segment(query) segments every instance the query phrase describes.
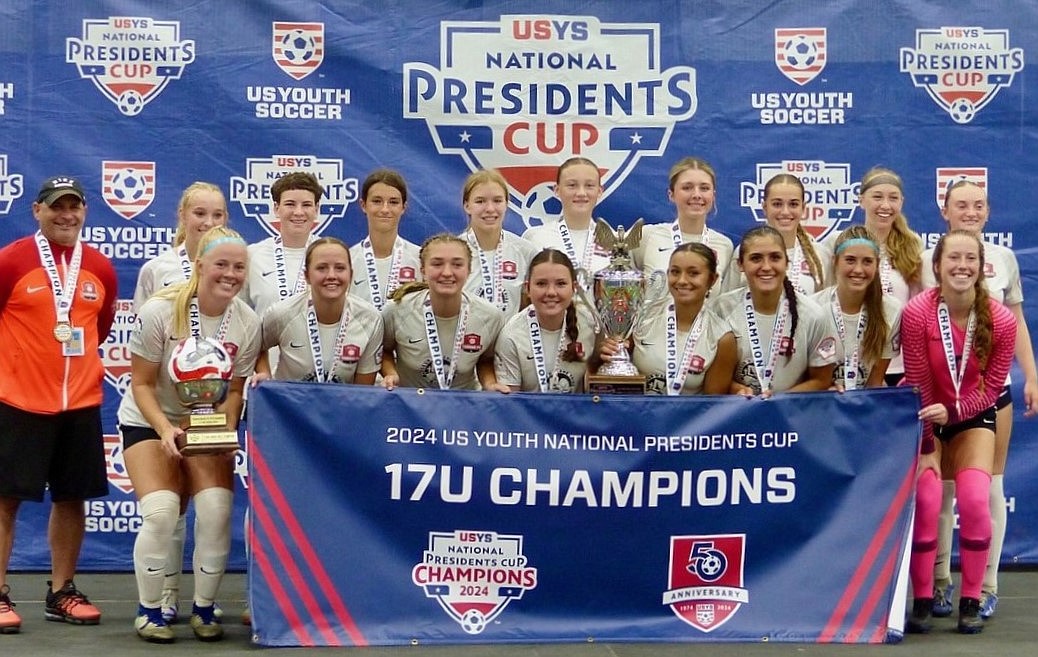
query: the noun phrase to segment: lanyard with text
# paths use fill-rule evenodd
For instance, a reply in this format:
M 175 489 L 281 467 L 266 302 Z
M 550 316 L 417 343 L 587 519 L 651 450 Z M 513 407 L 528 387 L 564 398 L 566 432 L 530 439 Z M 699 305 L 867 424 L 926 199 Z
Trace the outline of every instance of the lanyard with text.
M 752 357 L 755 369 L 762 393 L 771 389 L 771 383 L 775 370 L 778 356 L 781 349 L 782 336 L 788 311 L 788 301 L 784 295 L 780 303 L 769 347 L 767 362 L 765 362 L 760 332 L 751 293 L 748 289 L 745 296 L 745 314 Z
M 403 249 L 402 239 L 398 236 L 394 242 L 393 253 L 389 268 L 387 286 L 384 294 L 379 284 L 375 257 L 370 237 L 366 237 L 362 243 L 362 247 L 371 301 L 380 312 L 385 305 L 386 297 L 399 286 L 399 269 L 401 264 Z
M 191 336 L 197 338 L 202 337 L 201 316 L 197 297 L 192 297 L 189 306 L 189 314 L 190 332 Z M 231 303 L 229 303 L 223 314 L 220 324 L 216 333 L 213 338 L 221 344 L 225 343 L 232 313 Z
M 844 368 L 844 390 L 855 390 L 858 386 L 858 367 L 860 360 L 861 342 L 867 322 L 867 310 L 862 306 L 859 315 L 855 343 L 852 351 L 845 355 Z M 837 293 L 833 288 L 831 309 L 841 343 L 846 344 L 846 330 L 843 318 L 844 314 L 838 300 Z
M 549 389 L 549 381 L 557 370 L 562 359 L 562 355 L 569 346 L 569 340 L 566 334 L 566 324 L 564 320 L 560 336 L 559 347 L 555 362 L 549 374 L 547 367 L 541 330 L 535 307 L 531 305 L 527 311 L 528 324 L 535 369 L 538 378 L 539 390 L 546 393 Z
M 288 285 L 288 280 L 286 260 L 282 237 L 277 235 L 274 239 L 273 251 L 274 255 L 276 279 L 278 290 L 278 299 L 282 300 L 294 294 L 304 291 L 306 288 L 306 282 L 303 263 L 301 263 L 295 279 L 294 287 L 291 290 Z
M 486 252 L 481 248 L 473 231 L 469 229 L 466 233 L 466 237 L 473 250 L 478 254 L 481 273 L 481 295 L 483 299 L 493 304 L 501 310 L 506 310 L 508 305 L 502 282 L 502 278 L 504 235 L 500 235 L 492 260 L 488 259 Z
M 56 259 L 47 238 L 38 230 L 35 235 L 35 240 L 41 264 L 50 282 L 56 315 L 56 324 L 53 331 L 54 338 L 60 343 L 69 343 L 73 337 L 73 329 L 70 318 L 71 309 L 74 298 L 82 261 L 82 244 L 77 240 L 73 251 L 71 260 L 67 265 L 64 285 L 62 285 L 58 270 Z
M 880 276 L 883 295 L 892 295 L 894 291 L 893 278 L 893 267 L 889 255 L 886 251 L 885 245 L 881 245 L 880 262 Z
M 177 248 L 177 254 L 179 259 L 182 272 L 185 280 L 189 280 L 193 271 L 193 265 L 187 253 L 186 246 L 182 244 Z
M 577 269 L 583 269 L 589 272 L 591 271 L 591 261 L 594 250 L 595 242 L 593 229 L 589 229 L 584 251 L 583 256 L 578 260 L 575 245 L 569 229 L 564 219 L 558 222 L 558 229 L 566 253 L 574 264 Z
M 307 325 L 315 371 L 315 380 L 319 382 L 329 382 L 334 374 L 334 365 L 330 366 L 326 372 L 325 368 L 320 336 L 319 323 L 312 299 L 308 300 Z M 344 299 L 344 303 L 338 326 L 334 346 L 334 354 L 336 358 L 341 355 L 346 338 L 348 324 L 350 320 L 349 299 Z
M 463 296 L 455 334 L 453 349 L 449 371 L 445 371 L 443 351 L 438 332 L 435 316 L 432 309 L 431 299 L 427 298 L 423 304 L 426 333 L 432 364 L 440 389 L 449 389 L 455 375 L 465 331 L 469 310 L 468 300 Z
M 696 317 L 686 338 L 679 360 L 677 348 L 678 329 L 675 304 L 671 303 L 668 308 L 666 331 L 667 369 L 666 375 L 667 383 L 667 395 L 673 396 L 679 395 L 682 389 L 693 359 L 696 345 L 701 335 L 705 325 L 704 315 L 705 311 L 701 310 Z
M 972 307 L 968 317 L 961 360 L 957 365 L 950 313 L 947 305 L 942 297 L 938 306 L 938 325 L 950 377 L 954 388 L 956 413 L 961 422 L 960 396 L 962 381 L 963 381 L 975 335 L 976 323 L 976 314 Z
M 671 225 L 672 240 L 675 248 L 679 247 L 684 241 L 682 232 L 678 220 L 676 219 Z M 704 229 L 700 238 L 700 243 L 709 247 L 709 228 L 704 225 Z
M 801 284 L 802 274 L 802 264 L 804 260 L 804 256 L 802 248 L 798 240 L 793 247 L 793 253 L 790 262 L 789 269 L 793 274 L 792 282 L 797 291 L 803 293 L 808 293 Z

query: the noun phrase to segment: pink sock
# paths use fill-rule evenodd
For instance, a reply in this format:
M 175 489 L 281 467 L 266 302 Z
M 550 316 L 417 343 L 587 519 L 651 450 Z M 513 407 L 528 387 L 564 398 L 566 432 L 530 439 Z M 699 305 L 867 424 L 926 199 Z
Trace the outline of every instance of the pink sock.
M 927 469 L 918 477 L 916 489 L 916 504 L 914 520 L 912 551 L 910 563 L 910 573 L 914 598 L 929 598 L 933 591 L 933 571 L 937 551 L 938 521 L 942 501 L 943 485 L 932 469 Z
M 992 531 L 989 498 L 991 474 L 977 468 L 966 468 L 958 473 L 955 478 L 958 504 L 960 529 L 959 550 L 962 578 L 961 597 L 979 598 L 986 566 Z

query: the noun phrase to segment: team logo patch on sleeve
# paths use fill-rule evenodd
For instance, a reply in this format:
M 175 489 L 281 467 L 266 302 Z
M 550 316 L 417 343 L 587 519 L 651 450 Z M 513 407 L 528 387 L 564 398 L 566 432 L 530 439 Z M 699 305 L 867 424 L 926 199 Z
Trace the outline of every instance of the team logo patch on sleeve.
M 361 353 L 361 349 L 358 345 L 352 344 L 343 345 L 341 359 L 343 362 L 352 363 L 357 363 L 360 359 Z
M 745 544 L 745 533 L 732 535 L 672 536 L 670 546 L 668 589 L 663 595 L 663 604 L 668 606 L 679 619 L 703 632 L 711 632 L 726 623 L 745 604 L 749 602 L 749 594 L 743 583 Z

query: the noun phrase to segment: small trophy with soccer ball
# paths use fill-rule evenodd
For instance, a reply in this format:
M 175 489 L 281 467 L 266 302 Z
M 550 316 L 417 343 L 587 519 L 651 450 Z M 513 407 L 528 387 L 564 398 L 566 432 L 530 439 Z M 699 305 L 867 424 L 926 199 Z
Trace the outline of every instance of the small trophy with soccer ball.
M 215 407 L 226 399 L 233 367 L 233 360 L 223 345 L 213 338 L 201 337 L 189 337 L 179 343 L 174 349 L 168 367 L 169 375 L 174 383 L 180 403 L 191 409 L 186 434 L 177 444 L 183 456 L 232 452 L 239 448 L 237 432 L 226 429 L 227 423 L 226 413 L 216 412 Z

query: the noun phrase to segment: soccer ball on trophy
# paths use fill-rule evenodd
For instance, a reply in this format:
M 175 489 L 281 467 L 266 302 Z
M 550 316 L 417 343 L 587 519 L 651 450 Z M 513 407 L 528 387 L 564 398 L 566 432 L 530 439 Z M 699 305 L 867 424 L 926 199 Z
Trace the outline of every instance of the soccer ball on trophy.
M 816 62 L 818 55 L 817 47 L 813 39 L 805 35 L 801 34 L 795 36 L 785 43 L 783 50 L 784 59 L 788 65 L 797 70 L 803 70 L 813 66 Z
M 300 29 L 294 29 L 284 35 L 281 40 L 281 47 L 284 58 L 289 62 L 293 64 L 303 64 L 313 58 L 317 47 L 312 35 Z
M 168 371 L 171 379 L 175 382 L 197 381 L 207 379 L 230 380 L 234 362 L 223 344 L 213 338 L 192 336 L 181 341 L 174 349 L 168 365 Z

